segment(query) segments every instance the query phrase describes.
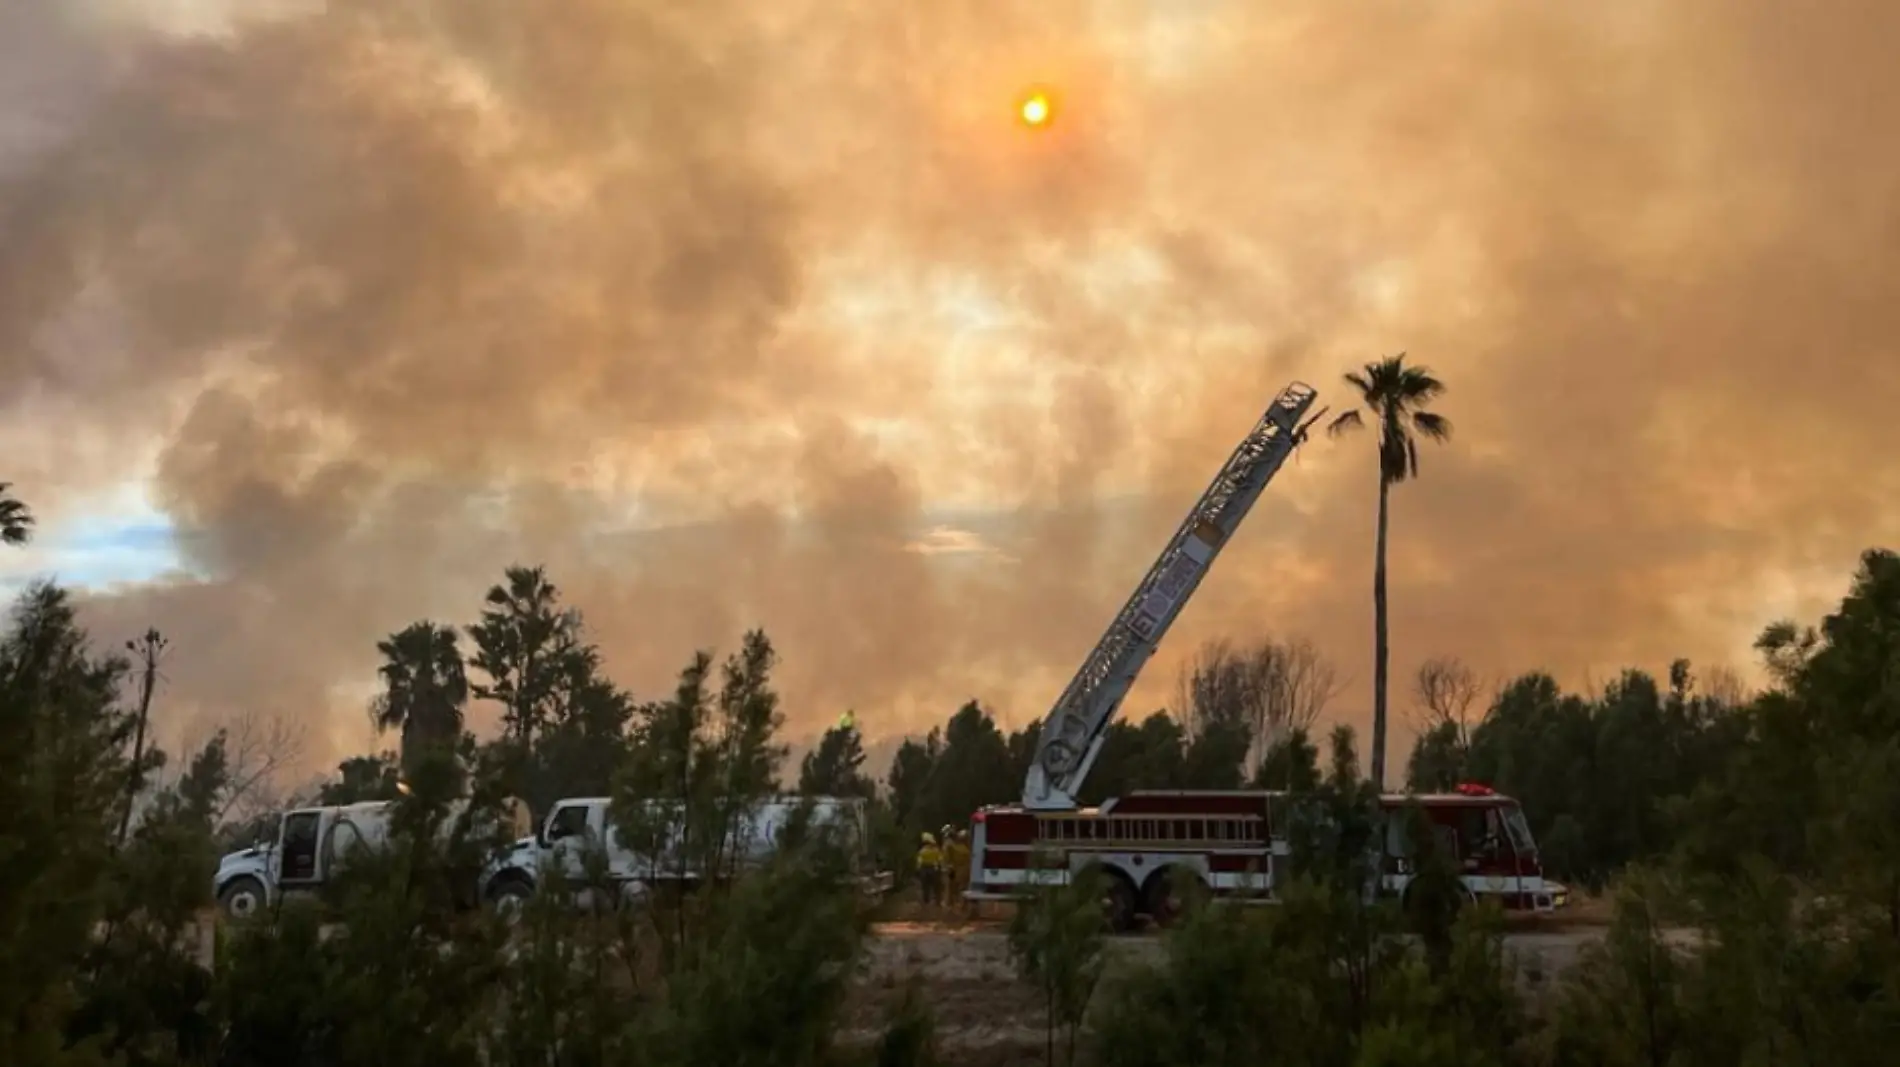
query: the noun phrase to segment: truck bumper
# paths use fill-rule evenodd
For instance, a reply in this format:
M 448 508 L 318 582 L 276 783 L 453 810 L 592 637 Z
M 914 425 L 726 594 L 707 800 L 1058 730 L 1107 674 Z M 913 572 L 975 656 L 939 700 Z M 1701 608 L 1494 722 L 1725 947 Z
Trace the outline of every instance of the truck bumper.
M 1531 894 L 1533 910 L 1540 913 L 1556 911 L 1567 906 L 1569 899 L 1568 887 L 1558 883 L 1546 882 L 1542 890 Z

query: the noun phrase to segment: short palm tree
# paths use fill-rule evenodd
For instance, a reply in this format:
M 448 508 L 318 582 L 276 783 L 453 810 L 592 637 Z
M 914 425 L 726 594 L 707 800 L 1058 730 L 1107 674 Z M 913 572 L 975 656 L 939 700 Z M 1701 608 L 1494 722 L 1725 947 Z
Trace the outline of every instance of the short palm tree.
M 400 729 L 401 763 L 406 774 L 412 772 L 424 749 L 452 749 L 460 739 L 469 686 L 455 628 L 425 620 L 413 624 L 377 643 L 385 662 L 379 669 L 385 690 L 374 699 L 369 710 L 378 731 Z
M 11 483 L 0 482 L 0 543 L 17 546 L 26 544 L 31 538 L 35 520 L 25 503 L 10 495 Z
M 1392 486 L 1418 476 L 1418 438 L 1423 437 L 1442 442 L 1450 438 L 1452 428 L 1448 419 L 1425 408 L 1446 390 L 1442 381 L 1423 365 L 1406 365 L 1404 353 L 1370 363 L 1343 378 L 1357 392 L 1361 408 L 1344 412 L 1329 423 L 1328 433 L 1336 435 L 1364 427 L 1369 420 L 1376 429 L 1379 483 L 1373 591 L 1375 617 L 1374 712 L 1371 765 L 1373 787 L 1383 790 L 1387 726 L 1389 645 L 1388 627 L 1387 562 L 1389 495 Z

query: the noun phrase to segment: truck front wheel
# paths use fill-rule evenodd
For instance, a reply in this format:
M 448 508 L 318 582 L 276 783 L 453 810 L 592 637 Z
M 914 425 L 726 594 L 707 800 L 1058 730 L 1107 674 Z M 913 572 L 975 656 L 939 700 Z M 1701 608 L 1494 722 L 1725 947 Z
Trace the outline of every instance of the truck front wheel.
M 533 887 L 524 878 L 509 876 L 499 879 L 491 885 L 487 894 L 488 901 L 495 910 L 505 915 L 517 914 L 533 895 Z
M 244 876 L 233 880 L 218 895 L 219 906 L 227 918 L 240 921 L 251 918 L 264 908 L 267 898 L 265 887 L 259 879 L 251 876 Z
M 1107 929 L 1113 933 L 1127 933 L 1136 929 L 1137 894 L 1129 879 L 1119 872 L 1098 867 L 1093 869 L 1100 876 L 1103 896 L 1102 903 Z

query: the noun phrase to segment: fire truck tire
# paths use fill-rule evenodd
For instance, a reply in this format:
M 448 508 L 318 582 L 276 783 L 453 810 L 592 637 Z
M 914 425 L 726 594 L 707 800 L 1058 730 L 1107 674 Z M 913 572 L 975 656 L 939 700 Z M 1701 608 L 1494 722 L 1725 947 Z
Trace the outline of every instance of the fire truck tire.
M 1212 895 L 1198 873 L 1184 867 L 1166 867 L 1149 875 L 1143 895 L 1143 909 L 1156 925 L 1166 927 L 1177 924 L 1187 913 L 1206 901 Z M 1180 891 L 1183 887 L 1177 884 L 1180 879 L 1188 879 L 1185 896 Z
M 1476 901 L 1469 887 L 1461 886 L 1459 891 L 1454 898 L 1454 916 L 1466 907 L 1475 905 Z M 1401 908 L 1409 917 L 1420 905 L 1408 884 L 1401 900 Z
M 267 896 L 264 885 L 255 877 L 246 876 L 235 879 L 220 892 L 218 902 L 221 910 L 226 918 L 240 921 L 253 917 L 265 907 Z
M 1125 933 L 1134 930 L 1137 924 L 1137 892 L 1129 879 L 1117 870 L 1101 867 L 1093 868 L 1103 874 L 1106 884 L 1104 903 L 1105 918 L 1110 932 Z

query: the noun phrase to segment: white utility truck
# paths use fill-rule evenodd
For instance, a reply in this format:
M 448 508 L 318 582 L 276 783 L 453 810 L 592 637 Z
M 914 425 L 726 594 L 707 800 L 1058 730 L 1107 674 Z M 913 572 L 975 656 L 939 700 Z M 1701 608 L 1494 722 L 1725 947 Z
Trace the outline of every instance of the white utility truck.
M 588 853 L 604 848 L 606 873 L 619 900 L 637 899 L 654 886 L 668 884 L 694 885 L 707 878 L 698 861 L 684 860 L 672 845 L 678 836 L 679 805 L 661 801 L 648 801 L 645 831 L 659 842 L 644 849 L 625 841 L 612 824 L 608 797 L 562 799 L 555 804 L 540 829 L 493 862 L 484 878 L 482 897 L 493 905 L 514 906 L 533 895 L 548 870 L 559 870 L 564 878 L 577 884 L 586 878 Z M 892 889 L 893 873 L 877 870 L 870 843 L 867 807 L 863 799 L 834 797 L 774 797 L 759 802 L 736 814 L 730 842 L 723 850 L 730 860 L 714 878 L 728 877 L 766 862 L 777 852 L 785 826 L 803 806 L 810 805 L 810 828 L 816 833 L 833 833 L 849 855 L 853 879 L 862 891 L 873 896 Z
M 394 801 L 375 801 L 345 805 L 298 808 L 282 813 L 274 840 L 266 840 L 224 856 L 214 877 L 213 892 L 224 915 L 238 919 L 246 918 L 291 893 L 316 891 L 337 876 L 351 852 L 365 847 L 382 848 L 389 838 Z M 526 804 L 512 797 L 502 804 L 500 826 L 478 828 L 497 831 L 504 839 L 529 833 L 532 823 Z M 469 801 L 452 801 L 438 831 L 445 840 L 468 817 Z

